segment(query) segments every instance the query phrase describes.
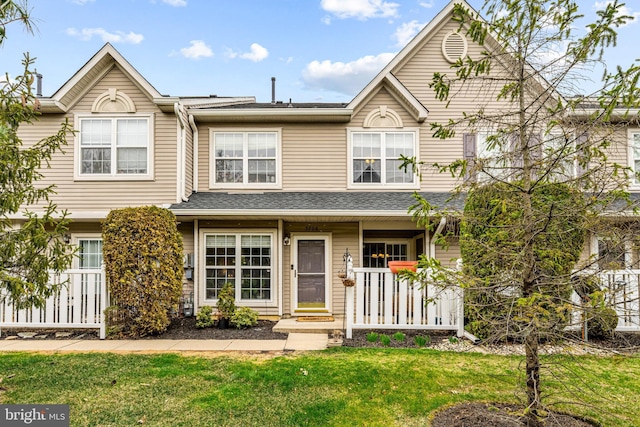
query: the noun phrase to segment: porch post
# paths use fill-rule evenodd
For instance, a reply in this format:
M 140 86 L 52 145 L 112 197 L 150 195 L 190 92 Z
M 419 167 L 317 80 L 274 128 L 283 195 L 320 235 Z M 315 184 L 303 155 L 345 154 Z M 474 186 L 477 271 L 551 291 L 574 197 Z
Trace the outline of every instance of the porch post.
M 106 281 L 106 277 L 104 264 L 102 264 L 99 275 L 100 275 L 100 283 L 102 288 L 100 294 L 100 305 L 102 309 L 99 315 L 100 326 L 99 335 L 100 339 L 106 339 L 106 319 L 105 312 L 109 299 L 107 294 L 108 292 L 108 287 Z
M 354 294 L 355 296 L 354 290 L 355 286 L 346 287 L 346 314 L 345 312 L 346 320 L 346 339 L 352 339 L 352 334 L 354 318 Z

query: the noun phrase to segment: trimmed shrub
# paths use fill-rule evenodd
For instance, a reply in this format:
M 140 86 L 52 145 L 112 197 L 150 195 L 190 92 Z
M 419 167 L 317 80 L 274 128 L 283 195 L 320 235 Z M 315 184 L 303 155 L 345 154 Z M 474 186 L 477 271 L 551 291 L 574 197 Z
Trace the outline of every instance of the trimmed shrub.
M 248 307 L 241 307 L 236 309 L 234 313 L 230 319 L 231 323 L 239 329 L 252 327 L 257 325 L 258 319 L 258 312 Z
M 202 306 L 199 310 L 196 316 L 196 321 L 195 326 L 200 329 L 213 327 L 215 323 L 215 320 L 213 316 L 213 310 L 211 306 Z
M 235 291 L 233 286 L 230 282 L 226 282 L 220 290 L 218 294 L 218 300 L 216 305 L 218 312 L 218 317 L 221 319 L 231 319 L 236 310 L 235 299 Z
M 182 290 L 183 262 L 183 246 L 175 217 L 170 211 L 153 206 L 116 209 L 110 212 L 102 226 L 104 260 L 107 284 L 113 304 L 108 321 L 109 330 L 114 331 L 126 336 L 141 336 L 157 334 L 165 331 L 170 323 L 171 312 L 177 309 Z
M 587 321 L 588 333 L 590 337 L 605 338 L 609 338 L 613 336 L 619 320 L 616 312 L 613 308 L 605 306 L 595 306 L 592 312 L 592 317 Z

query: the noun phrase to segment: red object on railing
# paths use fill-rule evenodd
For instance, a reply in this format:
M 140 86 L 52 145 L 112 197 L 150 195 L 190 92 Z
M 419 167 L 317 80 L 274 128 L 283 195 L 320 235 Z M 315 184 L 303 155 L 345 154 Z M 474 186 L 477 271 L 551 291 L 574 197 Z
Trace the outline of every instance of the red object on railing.
M 418 261 L 388 261 L 388 266 L 392 273 L 396 274 L 403 270 L 407 270 L 415 272 L 417 268 Z

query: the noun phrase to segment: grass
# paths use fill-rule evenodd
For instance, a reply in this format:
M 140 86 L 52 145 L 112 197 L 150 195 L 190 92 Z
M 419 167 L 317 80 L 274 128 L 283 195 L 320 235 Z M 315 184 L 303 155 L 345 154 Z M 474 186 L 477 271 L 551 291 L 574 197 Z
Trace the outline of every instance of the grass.
M 149 355 L 85 354 L 42 354 L 8 353 L 0 355 L 0 403 L 62 403 L 71 405 L 71 426 L 119 426 L 126 425 L 179 426 L 343 426 L 349 425 L 384 426 L 426 425 L 429 415 L 440 407 L 466 401 L 492 401 L 515 402 L 520 395 L 518 384 L 523 358 L 417 350 L 336 348 L 321 352 L 272 358 L 229 356 L 211 358 L 170 354 Z M 565 402 L 557 408 L 594 418 L 606 426 L 640 426 L 640 414 L 637 410 L 637 388 L 640 383 L 640 359 L 620 357 L 571 357 L 549 356 L 543 362 L 553 373 L 543 386 L 547 402 Z

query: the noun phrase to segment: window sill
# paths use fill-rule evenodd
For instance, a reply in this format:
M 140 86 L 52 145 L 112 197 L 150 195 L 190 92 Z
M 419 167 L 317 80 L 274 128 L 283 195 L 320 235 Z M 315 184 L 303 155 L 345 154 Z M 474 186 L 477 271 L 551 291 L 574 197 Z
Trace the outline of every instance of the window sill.
M 150 182 L 155 180 L 152 175 L 146 174 L 148 175 L 78 175 L 74 176 L 74 181 L 83 182 L 128 182 L 135 181 L 139 182 L 144 181 Z

